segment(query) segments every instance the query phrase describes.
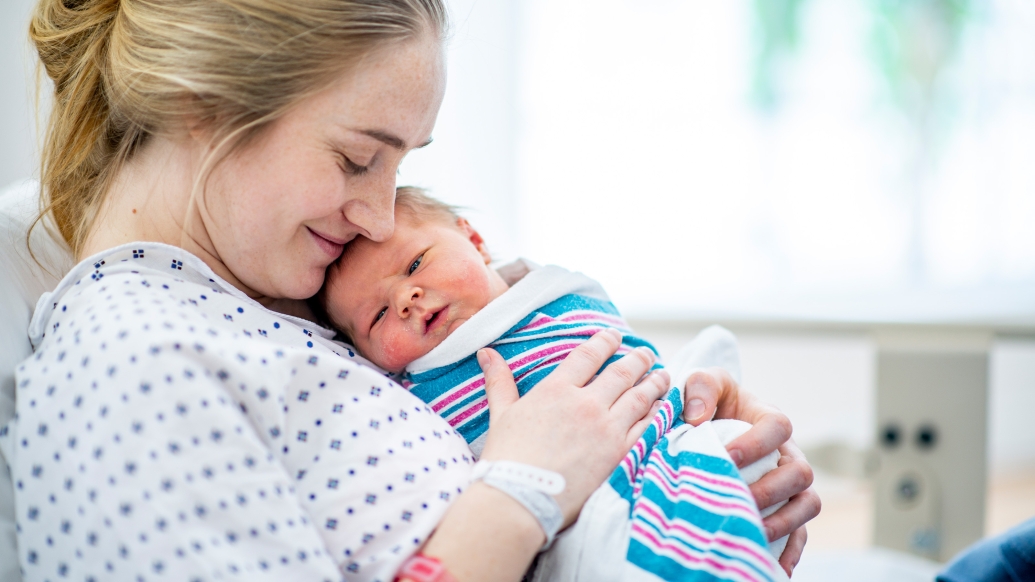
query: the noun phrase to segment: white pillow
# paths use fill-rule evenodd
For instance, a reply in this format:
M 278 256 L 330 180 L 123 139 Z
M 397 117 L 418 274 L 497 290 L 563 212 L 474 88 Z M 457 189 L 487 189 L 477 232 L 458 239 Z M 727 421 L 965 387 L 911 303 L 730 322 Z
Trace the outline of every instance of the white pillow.
M 26 233 L 39 208 L 38 182 L 26 181 L 8 187 L 0 193 L 0 428 L 14 416 L 15 402 L 14 370 L 20 362 L 30 356 L 32 352 L 27 333 L 28 324 L 39 297 L 45 292 L 53 289 L 74 264 L 70 251 L 63 241 L 43 224 L 38 224 L 32 233 L 31 244 L 35 259 L 30 255 L 26 240 Z M 19 562 L 17 558 L 13 490 L 10 473 L 0 451 L 0 496 L 0 581 L 20 581 Z

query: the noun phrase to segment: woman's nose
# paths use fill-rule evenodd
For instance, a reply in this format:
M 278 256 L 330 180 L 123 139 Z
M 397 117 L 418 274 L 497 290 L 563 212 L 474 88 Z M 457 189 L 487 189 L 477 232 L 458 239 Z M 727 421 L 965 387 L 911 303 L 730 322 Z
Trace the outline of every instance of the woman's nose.
M 358 196 L 345 205 L 345 218 L 361 229 L 366 237 L 375 242 L 382 242 L 390 238 L 394 231 L 395 175 L 391 174 L 388 178 L 382 180 L 363 196 Z

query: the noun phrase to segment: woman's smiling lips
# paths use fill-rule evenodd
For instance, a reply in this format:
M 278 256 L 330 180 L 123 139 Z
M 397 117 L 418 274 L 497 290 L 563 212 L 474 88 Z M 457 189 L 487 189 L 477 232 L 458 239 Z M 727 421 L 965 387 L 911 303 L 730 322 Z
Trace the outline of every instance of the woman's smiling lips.
M 347 241 L 328 236 L 318 232 L 309 227 L 306 227 L 312 235 L 317 245 L 327 254 L 332 258 L 336 259 L 340 256 Z

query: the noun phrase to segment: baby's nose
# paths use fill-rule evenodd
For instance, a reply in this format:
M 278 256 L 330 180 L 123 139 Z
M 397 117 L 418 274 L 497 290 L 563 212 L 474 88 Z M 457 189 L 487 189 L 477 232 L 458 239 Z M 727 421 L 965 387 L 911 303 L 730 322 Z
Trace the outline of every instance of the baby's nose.
M 423 296 L 423 289 L 413 286 L 407 286 L 399 290 L 396 303 L 399 316 L 405 318 L 412 315 L 419 301 Z

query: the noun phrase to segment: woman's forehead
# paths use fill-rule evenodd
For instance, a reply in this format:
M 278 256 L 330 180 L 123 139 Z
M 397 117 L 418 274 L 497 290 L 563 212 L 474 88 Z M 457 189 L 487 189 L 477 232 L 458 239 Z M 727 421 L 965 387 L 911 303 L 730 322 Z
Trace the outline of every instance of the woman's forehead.
M 421 40 L 396 44 L 374 53 L 341 75 L 322 91 L 314 95 L 300 108 L 303 115 L 311 116 L 316 124 L 330 124 L 378 140 L 395 149 L 406 150 L 421 146 L 428 142 L 445 91 L 445 69 L 442 63 L 441 47 L 438 43 Z

